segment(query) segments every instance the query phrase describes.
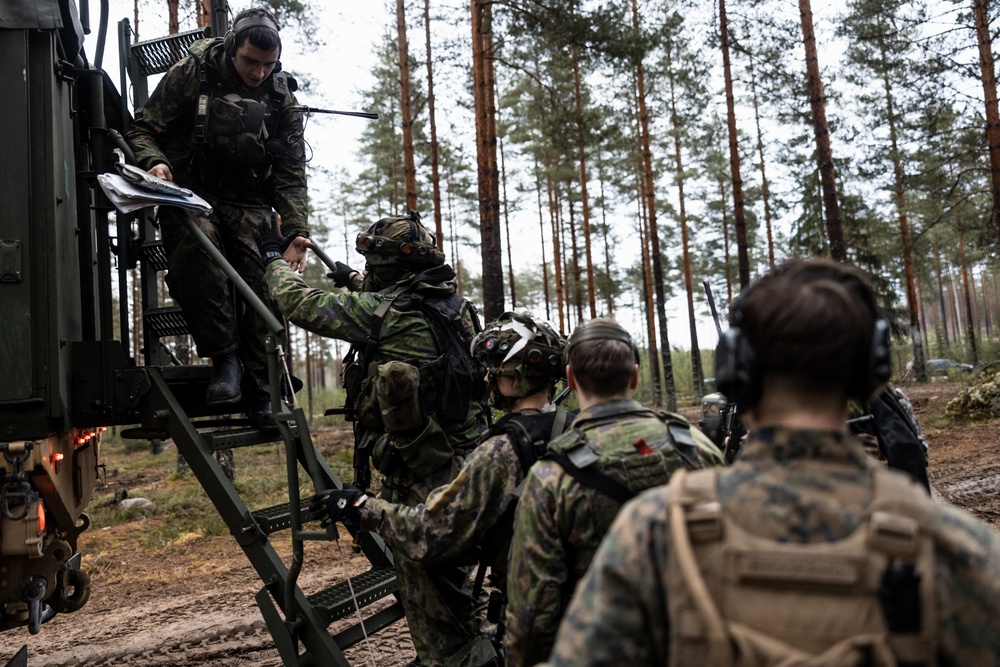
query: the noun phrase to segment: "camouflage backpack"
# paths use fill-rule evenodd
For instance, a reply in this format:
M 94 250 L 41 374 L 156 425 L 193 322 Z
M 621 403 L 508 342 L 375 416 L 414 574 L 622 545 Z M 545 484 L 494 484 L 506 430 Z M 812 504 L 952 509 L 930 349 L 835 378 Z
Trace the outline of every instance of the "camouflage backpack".
M 671 665 L 818 667 L 888 667 L 898 665 L 935 665 L 938 623 L 934 593 L 934 546 L 929 529 L 931 506 L 926 494 L 908 478 L 873 464 L 874 496 L 859 527 L 842 540 L 803 543 L 781 542 L 754 535 L 727 515 L 716 493 L 717 470 L 681 471 L 670 480 L 670 557 L 667 561 L 666 584 L 671 632 L 669 653 Z
M 690 433 L 690 425 L 682 416 L 672 413 L 644 409 L 615 415 L 614 420 L 631 415 L 655 417 L 664 425 L 663 437 L 652 442 L 636 441 L 631 449 L 611 450 L 597 447 L 588 439 L 587 430 L 605 420 L 576 422 L 572 431 L 552 443 L 544 458 L 555 461 L 578 482 L 599 492 L 598 513 L 610 523 L 621 504 L 632 498 L 637 492 L 658 484 L 663 484 L 669 479 L 673 471 L 681 467 L 701 468 L 697 447 Z

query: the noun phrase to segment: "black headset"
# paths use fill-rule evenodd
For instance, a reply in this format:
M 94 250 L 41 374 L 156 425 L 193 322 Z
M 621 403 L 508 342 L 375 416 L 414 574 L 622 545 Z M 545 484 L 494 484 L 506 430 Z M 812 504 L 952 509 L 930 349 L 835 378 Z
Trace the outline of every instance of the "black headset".
M 750 283 L 731 305 L 734 325 L 722 334 L 716 349 L 716 387 L 730 402 L 738 404 L 742 408 L 752 407 L 759 402 L 762 391 L 762 370 L 756 354 L 750 342 L 739 326 L 743 318 L 742 305 L 757 283 Z M 891 378 L 890 324 L 877 309 L 876 317 L 870 339 L 867 363 L 863 373 L 855 373 L 847 389 L 850 397 L 866 401 Z
M 261 27 L 269 29 L 280 34 L 280 30 L 276 22 L 272 17 L 261 10 L 261 12 L 256 12 L 242 17 L 233 24 L 224 37 L 223 45 L 227 55 L 231 58 L 235 56 L 237 38 L 241 34 L 252 28 Z

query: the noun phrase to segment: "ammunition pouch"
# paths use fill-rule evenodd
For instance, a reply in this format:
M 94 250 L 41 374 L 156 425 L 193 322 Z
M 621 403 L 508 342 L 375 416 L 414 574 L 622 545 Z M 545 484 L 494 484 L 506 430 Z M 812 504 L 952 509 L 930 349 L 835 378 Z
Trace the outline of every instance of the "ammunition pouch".
M 419 478 L 428 476 L 447 462 L 454 454 L 454 450 L 450 443 L 446 434 L 434 418 L 430 417 L 421 431 L 413 438 L 404 440 L 397 438 L 393 438 L 393 444 L 403 463 Z
M 424 412 L 421 405 L 421 371 L 415 366 L 402 360 L 379 364 L 374 384 L 374 391 L 380 418 L 386 432 L 395 433 L 413 431 L 424 426 Z
M 264 123 L 268 108 L 266 104 L 250 99 L 244 99 L 232 93 L 212 100 L 208 128 L 208 140 L 213 157 L 221 163 L 236 165 L 245 168 L 258 166 L 268 161 L 268 152 L 265 142 L 267 131 Z

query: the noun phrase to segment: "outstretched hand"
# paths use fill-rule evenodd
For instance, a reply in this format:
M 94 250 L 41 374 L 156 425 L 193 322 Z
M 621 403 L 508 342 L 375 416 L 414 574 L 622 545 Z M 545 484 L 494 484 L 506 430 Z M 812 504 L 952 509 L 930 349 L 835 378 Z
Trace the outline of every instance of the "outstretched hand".
M 350 288 L 350 275 L 358 272 L 345 263 L 338 261 L 334 261 L 335 270 L 327 273 L 327 277 L 333 280 L 335 287 Z
M 335 522 L 345 522 L 358 523 L 360 516 L 360 511 L 368 499 L 367 494 L 358 488 L 346 485 L 343 489 L 331 489 L 320 491 L 310 499 L 309 510 L 314 516 L 324 515 L 321 523 L 325 527 Z
M 284 251 L 282 256 L 292 269 L 300 273 L 304 272 L 306 265 L 306 257 L 308 248 L 313 247 L 313 243 L 308 238 L 300 236 L 294 236 Z

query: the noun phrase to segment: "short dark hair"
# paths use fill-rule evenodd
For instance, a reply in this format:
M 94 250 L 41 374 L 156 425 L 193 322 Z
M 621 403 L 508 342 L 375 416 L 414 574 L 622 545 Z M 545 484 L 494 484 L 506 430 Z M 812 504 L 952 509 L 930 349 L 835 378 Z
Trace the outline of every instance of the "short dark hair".
M 854 268 L 825 259 L 790 260 L 756 281 L 734 305 L 730 313 L 730 325 L 739 327 L 754 351 L 764 380 L 781 379 L 797 390 L 815 395 L 841 391 L 851 395 L 870 371 L 872 340 L 876 322 L 880 317 L 874 294 L 864 276 Z
M 599 398 L 603 398 L 621 395 L 629 390 L 633 372 L 636 362 L 635 346 L 623 338 L 630 338 L 625 330 L 621 329 L 624 336 L 617 338 L 588 338 L 585 332 L 596 325 L 612 325 L 621 328 L 617 322 L 610 318 L 597 318 L 579 326 L 571 337 L 567 351 L 567 362 L 572 369 L 579 387 L 589 395 Z
M 271 12 L 261 6 L 244 10 L 238 13 L 233 21 L 232 26 L 235 42 L 233 46 L 233 52 L 246 42 L 264 51 L 270 51 L 276 49 L 281 49 L 281 42 L 279 34 L 280 26 L 277 20 Z M 243 19 L 264 19 L 273 24 L 273 28 L 263 25 L 255 25 L 248 28 L 241 28 L 239 24 Z

